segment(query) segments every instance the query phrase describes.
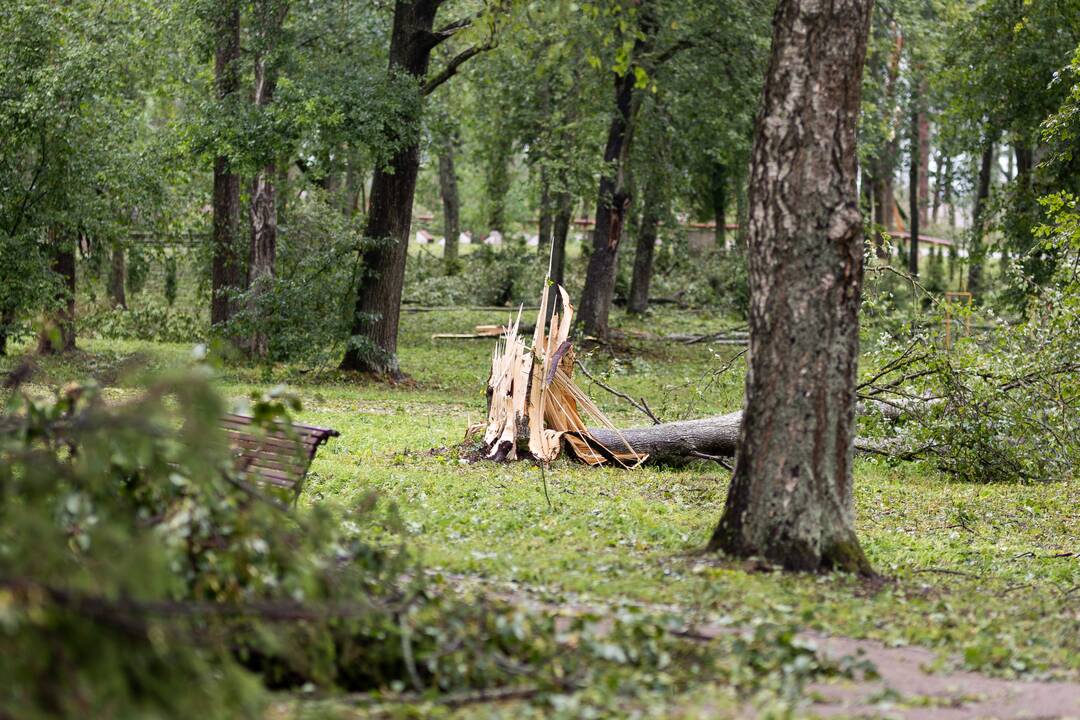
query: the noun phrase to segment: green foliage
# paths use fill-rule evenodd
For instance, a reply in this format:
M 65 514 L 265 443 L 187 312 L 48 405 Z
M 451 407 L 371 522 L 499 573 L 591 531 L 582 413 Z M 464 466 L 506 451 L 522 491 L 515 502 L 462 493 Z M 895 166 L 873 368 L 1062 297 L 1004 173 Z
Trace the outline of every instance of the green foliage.
M 160 342 L 194 342 L 205 338 L 207 331 L 205 320 L 199 313 L 185 308 L 176 308 L 160 302 L 157 298 L 146 298 L 144 302 L 133 304 L 128 308 L 116 308 L 105 305 L 97 305 L 87 308 L 77 319 L 80 332 L 103 338 L 146 340 Z
M 536 251 L 520 242 L 512 241 L 501 247 L 480 244 L 461 257 L 462 268 L 457 275 L 446 276 L 442 264 L 420 255 L 408 266 L 404 296 L 407 301 L 424 305 L 496 305 L 516 308 L 520 304 L 532 305 L 539 298 L 547 266 L 547 259 L 538 257 Z
M 317 362 L 338 356 L 348 334 L 353 304 L 352 292 L 357 278 L 363 269 L 358 266 L 358 254 L 362 228 L 358 219 L 350 218 L 328 204 L 321 195 L 313 193 L 291 205 L 286 223 L 279 228 L 278 257 L 279 270 L 267 288 L 257 294 L 249 291 L 238 295 L 239 311 L 230 322 L 227 333 L 233 337 L 244 338 L 258 332 L 268 337 L 269 347 L 268 358 L 272 360 L 296 359 Z

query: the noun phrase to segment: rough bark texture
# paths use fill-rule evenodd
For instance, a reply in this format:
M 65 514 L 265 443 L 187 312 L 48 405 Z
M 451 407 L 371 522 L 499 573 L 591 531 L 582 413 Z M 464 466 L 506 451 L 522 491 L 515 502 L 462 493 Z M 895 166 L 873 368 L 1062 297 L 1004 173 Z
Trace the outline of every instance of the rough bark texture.
M 229 296 L 244 282 L 244 270 L 238 247 L 240 215 L 240 178 L 231 171 L 229 160 L 226 156 L 215 157 L 213 175 L 213 222 L 211 284 L 211 325 L 226 323 L 233 313 L 234 304 Z M 239 90 L 240 27 L 240 9 L 237 0 L 223 0 L 218 9 L 219 15 L 216 28 L 215 73 L 216 97 L 223 102 Z
M 451 275 L 458 273 L 460 224 L 460 204 L 454 160 L 454 151 L 453 142 L 448 140 L 441 150 L 439 157 L 439 176 L 440 192 L 443 209 L 444 231 L 444 262 L 446 274 Z
M 739 444 L 743 415 L 742 410 L 722 415 L 699 419 L 671 422 L 615 431 L 604 428 L 588 428 L 595 440 L 612 450 L 624 450 L 628 444 L 635 452 L 648 455 L 648 463 L 680 462 L 693 459 L 728 457 L 736 456 Z M 855 438 L 855 449 L 880 454 L 888 450 L 889 444 L 873 438 Z M 905 410 L 892 403 L 871 403 L 874 412 L 894 421 L 903 416 Z
M 76 348 L 75 317 L 76 268 L 75 242 L 56 229 L 49 229 L 49 238 L 51 271 L 60 277 L 61 283 L 57 296 L 58 308 L 53 312 L 38 338 L 38 353 L 43 354 L 54 354 L 72 351 Z
M 631 200 L 626 174 L 630 130 L 633 117 L 634 73 L 629 72 L 615 78 L 615 109 L 610 123 L 604 157 L 606 170 L 602 176 L 599 184 L 593 245 L 589 260 L 578 316 L 584 333 L 605 340 L 608 333 L 608 320 L 613 298 L 617 265 L 617 254 L 627 213 Z
M 971 240 L 968 253 L 969 261 L 967 284 L 967 289 L 977 300 L 983 291 L 983 266 L 985 251 L 983 240 L 984 228 L 984 217 L 987 203 L 989 198 L 994 159 L 994 145 L 993 141 L 986 141 L 981 158 L 971 234 Z
M 564 286 L 566 255 L 566 248 L 569 232 L 573 218 L 573 197 L 568 193 L 562 192 L 555 195 L 555 215 L 553 221 L 552 243 L 550 261 L 550 276 L 553 283 L 558 286 Z M 561 294 L 556 293 L 548 307 L 547 320 L 551 320 L 553 313 L 563 313 L 561 298 Z
M 415 127 L 408 140 L 385 167 L 381 166 L 376 170 L 372 184 L 369 208 L 364 234 L 367 244 L 361 255 L 363 278 L 358 289 L 349 345 L 341 364 L 342 369 L 376 373 L 396 377 L 401 375 L 396 352 L 397 335 L 414 196 L 419 164 L 419 138 Z M 439 4 L 436 0 L 397 0 L 395 8 L 389 55 L 389 72 L 404 72 L 422 81 L 427 72 L 431 53 L 437 42 L 432 29 Z
M 690 459 L 697 453 L 712 456 L 730 457 L 735 455 L 742 423 L 743 411 L 736 411 L 725 415 L 686 421 L 666 423 L 645 427 L 620 430 L 619 434 L 603 428 L 590 428 L 590 432 L 597 441 L 608 448 L 621 449 L 625 446 L 619 435 L 637 452 L 648 455 L 650 462 L 661 462 Z
M 124 248 L 117 243 L 112 249 L 108 288 L 110 300 L 114 308 L 126 308 L 125 282 L 126 270 Z
M 662 191 L 656 181 L 650 181 L 645 193 L 642 219 L 638 234 L 627 311 L 639 315 L 647 310 L 655 250 L 661 214 L 661 205 Z
M 862 225 L 856 190 L 856 128 L 872 0 L 780 0 L 775 11 L 771 57 L 756 127 L 750 167 L 749 276 L 751 290 L 749 363 L 746 405 L 734 473 L 724 512 L 708 547 L 741 557 L 761 556 L 792 570 L 839 569 L 863 573 L 872 572 L 854 534 L 851 470 L 855 421 L 855 390 L 858 356 L 858 316 L 863 268 Z
M 919 112 L 919 100 L 917 95 L 912 101 L 911 130 L 909 137 L 910 142 L 909 175 L 909 233 L 910 241 L 909 245 L 908 270 L 910 275 L 917 278 L 919 274 L 919 238 L 922 209 L 920 205 L 921 177 L 925 174 L 921 169 L 922 147 L 922 129 L 921 125 L 923 113 Z
M 925 99 L 929 92 L 926 80 L 922 80 L 919 86 L 920 106 L 917 121 L 919 145 L 920 150 L 919 157 L 920 176 L 918 186 L 919 212 L 919 222 L 925 228 L 928 224 L 928 215 L 930 203 L 929 172 L 930 146 L 930 128 Z
M 271 287 L 275 273 L 277 218 L 276 164 L 269 160 L 258 170 L 252 183 L 250 207 L 251 237 L 248 282 L 250 293 L 250 306 L 253 313 L 259 313 L 260 299 Z M 259 24 L 262 50 L 255 60 L 254 105 L 264 109 L 272 103 L 277 79 L 277 69 L 269 57 L 284 21 L 287 4 L 271 1 L 258 3 L 260 19 Z M 256 330 L 249 339 L 248 351 L 253 356 L 264 357 L 268 350 L 268 340 L 265 333 Z

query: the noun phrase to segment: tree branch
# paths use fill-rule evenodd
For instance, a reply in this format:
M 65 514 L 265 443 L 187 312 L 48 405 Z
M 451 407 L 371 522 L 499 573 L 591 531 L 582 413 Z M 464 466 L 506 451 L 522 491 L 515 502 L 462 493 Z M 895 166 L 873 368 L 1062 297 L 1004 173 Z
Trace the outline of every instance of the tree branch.
M 494 48 L 496 43 L 492 40 L 482 45 L 474 45 L 461 52 L 449 61 L 444 69 L 426 82 L 422 89 L 422 94 L 426 97 L 456 74 L 460 66 L 476 55 Z

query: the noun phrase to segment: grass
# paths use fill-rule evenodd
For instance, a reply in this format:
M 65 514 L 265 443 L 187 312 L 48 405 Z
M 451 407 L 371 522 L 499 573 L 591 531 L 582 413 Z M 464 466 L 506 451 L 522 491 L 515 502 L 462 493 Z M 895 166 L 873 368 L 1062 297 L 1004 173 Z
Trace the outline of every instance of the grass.
M 304 402 L 300 419 L 342 431 L 316 458 L 301 503 L 345 502 L 373 491 L 398 508 L 416 551 L 429 568 L 532 586 L 547 598 L 583 597 L 604 601 L 679 605 L 690 615 L 724 619 L 738 626 L 766 619 L 832 633 L 939 649 L 943 668 L 959 666 L 1005 676 L 1080 677 L 1080 550 L 1075 529 L 1080 518 L 1080 480 L 1040 484 L 960 484 L 923 465 L 860 459 L 856 466 L 857 529 L 866 553 L 885 581 L 868 582 L 845 576 L 792 575 L 762 571 L 700 552 L 720 514 L 730 476 L 721 466 L 700 462 L 679 468 L 591 469 L 560 459 L 545 472 L 531 464 L 462 464 L 454 451 L 429 452 L 458 444 L 468 423 L 483 419 L 490 341 L 432 341 L 434 332 L 468 332 L 473 325 L 502 320 L 489 312 L 405 313 L 400 360 L 414 382 L 395 386 L 364 380 L 329 369 L 226 367 L 218 371 L 222 391 L 233 398 L 285 381 Z M 697 417 L 736 409 L 741 401 L 742 363 L 717 378 L 711 372 L 733 354 L 732 348 L 630 339 L 630 346 L 584 358 L 590 369 L 634 396 L 645 396 L 661 418 Z M 122 370 L 133 358 L 156 369 L 189 362 L 190 347 L 87 339 L 75 358 L 43 361 L 38 380 L 49 385 L 87 374 L 96 375 L 117 394 L 127 393 L 135 381 Z M 652 334 L 714 329 L 716 321 L 703 313 L 664 311 L 647 322 Z M 584 384 L 621 426 L 645 422 L 629 405 Z M 645 330 L 643 322 L 620 321 L 623 331 Z

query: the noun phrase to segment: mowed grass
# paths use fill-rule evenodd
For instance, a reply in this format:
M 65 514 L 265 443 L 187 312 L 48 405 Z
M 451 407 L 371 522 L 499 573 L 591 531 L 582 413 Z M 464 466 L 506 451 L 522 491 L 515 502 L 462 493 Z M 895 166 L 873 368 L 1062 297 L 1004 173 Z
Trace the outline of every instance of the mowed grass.
M 730 474 L 721 466 L 699 461 L 681 468 L 592 469 L 561 459 L 545 470 L 531 464 L 463 463 L 455 450 L 469 423 L 483 419 L 491 341 L 431 340 L 437 332 L 469 332 L 475 324 L 500 322 L 510 313 L 444 311 L 403 314 L 400 361 L 413 382 L 391 386 L 324 368 L 223 366 L 217 373 L 222 392 L 235 400 L 283 382 L 303 400 L 302 421 L 334 427 L 343 434 L 320 451 L 300 502 L 348 504 L 374 491 L 401 514 L 412 546 L 426 567 L 503 582 L 512 581 L 555 602 L 565 598 L 678 605 L 692 618 L 718 619 L 738 625 L 764 619 L 831 633 L 921 645 L 941 650 L 942 668 L 958 665 L 1002 675 L 1073 677 L 1080 675 L 1080 482 L 976 485 L 954 482 L 926 465 L 861 459 L 856 464 L 857 527 L 864 549 L 884 579 L 873 583 L 846 576 L 789 575 L 700 553 L 721 513 Z M 706 332 L 732 325 L 702 312 L 664 310 L 644 321 L 618 319 L 625 338 L 614 348 L 595 351 L 583 358 L 590 371 L 635 397 L 644 396 L 664 420 L 731 411 L 741 404 L 743 361 L 717 375 L 739 348 L 646 339 L 633 333 Z M 162 369 L 190 363 L 190 346 L 86 340 L 75 358 L 42 362 L 37 389 L 88 374 L 96 376 L 118 397 L 133 391 L 135 366 Z M 583 379 L 582 384 L 620 426 L 649 422 L 626 404 Z

